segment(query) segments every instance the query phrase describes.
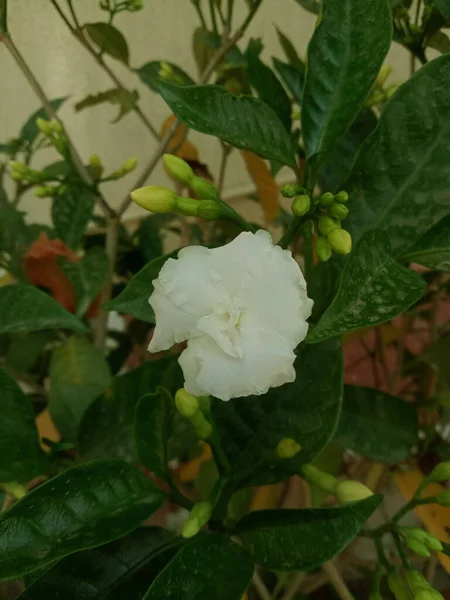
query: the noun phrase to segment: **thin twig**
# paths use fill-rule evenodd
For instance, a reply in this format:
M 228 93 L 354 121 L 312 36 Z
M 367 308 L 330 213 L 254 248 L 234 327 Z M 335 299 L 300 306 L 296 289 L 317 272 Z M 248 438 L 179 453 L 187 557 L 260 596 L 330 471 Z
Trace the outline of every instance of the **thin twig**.
M 117 243 L 120 223 L 119 218 L 112 218 L 107 221 L 105 250 L 109 260 L 108 267 L 108 271 L 102 291 L 102 304 L 107 302 L 112 298 L 113 283 L 117 254 Z M 101 349 L 104 349 L 107 334 L 108 312 L 103 309 L 98 318 L 95 339 L 96 346 Z
M 217 187 L 218 195 L 221 196 L 223 191 L 226 170 L 229 156 L 232 150 L 231 146 L 221 141 L 222 152 L 222 156 L 219 175 L 218 183 Z
M 284 594 L 279 600 L 293 600 L 297 594 L 302 583 L 306 575 L 307 574 L 303 572 L 301 572 L 296 574 L 290 583 L 286 590 Z
M 336 592 L 341 600 L 355 600 L 337 568 L 334 563 L 330 561 L 330 562 L 323 564 L 321 568 L 326 574 L 336 591 Z
M 434 585 L 433 584 L 435 577 L 438 564 L 438 557 L 436 553 L 433 553 L 429 560 L 428 560 L 425 571 L 425 576 L 430 585 Z
M 252 580 L 253 585 L 257 591 L 261 599 L 262 600 L 273 600 L 271 595 L 259 574 L 257 570 L 255 570 Z

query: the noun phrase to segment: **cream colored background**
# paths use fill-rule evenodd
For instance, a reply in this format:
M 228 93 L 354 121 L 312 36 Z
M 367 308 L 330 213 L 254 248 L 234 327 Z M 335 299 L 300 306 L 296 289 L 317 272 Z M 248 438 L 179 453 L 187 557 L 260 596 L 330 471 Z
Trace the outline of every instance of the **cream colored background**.
M 141 167 L 147 162 L 157 144 L 132 112 L 118 123 L 111 125 L 117 111 L 117 107 L 105 105 L 76 114 L 72 105 L 86 96 L 112 87 L 110 80 L 66 28 L 48 0 L 10 0 L 9 27 L 12 36 L 49 97 L 70 96 L 60 113 L 77 148 L 86 162 L 90 154 L 97 153 L 109 170 L 117 168 L 130 156 L 139 157 Z M 199 24 L 190 0 L 144 0 L 145 10 L 135 14 L 121 13 L 115 23 L 129 40 L 132 67 L 138 67 L 150 60 L 163 59 L 176 62 L 195 78 L 196 69 L 191 50 L 192 31 Z M 306 47 L 313 30 L 315 18 L 298 6 L 294 0 L 265 0 L 247 35 L 262 38 L 265 44 L 263 57 L 283 56 L 276 34 L 275 25 L 288 35 L 295 44 L 301 56 L 305 56 Z M 40 104 L 4 47 L 0 43 L 0 141 L 16 136 L 23 122 Z M 139 90 L 141 108 L 157 128 L 170 113 L 162 100 L 139 82 L 137 77 L 114 59 L 107 59 L 112 67 L 128 87 Z M 225 196 L 232 197 L 252 191 L 252 185 L 241 163 L 238 153 L 232 153 L 225 183 Z M 212 172 L 217 176 L 220 162 L 220 146 L 216 139 L 193 132 L 190 139 L 199 147 L 202 160 L 208 163 Z M 392 81 L 403 81 L 409 74 L 409 58 L 407 52 L 394 44 L 386 61 L 393 66 Z M 98 0 L 73 0 L 81 23 L 105 20 L 105 13 L 98 8 Z M 31 220 L 44 221 L 48 219 L 48 202 L 31 196 L 24 199 L 23 206 L 28 212 Z M 122 181 L 104 186 L 104 192 L 112 204 L 117 204 L 132 185 L 136 175 L 132 174 Z M 168 183 L 163 170 L 159 167 L 150 180 L 152 184 L 163 185 Z M 245 12 L 243 0 L 237 0 L 236 23 L 240 23 Z M 127 216 L 138 216 L 140 208 L 133 206 Z M 55 158 L 48 154 L 41 157 L 46 162 Z

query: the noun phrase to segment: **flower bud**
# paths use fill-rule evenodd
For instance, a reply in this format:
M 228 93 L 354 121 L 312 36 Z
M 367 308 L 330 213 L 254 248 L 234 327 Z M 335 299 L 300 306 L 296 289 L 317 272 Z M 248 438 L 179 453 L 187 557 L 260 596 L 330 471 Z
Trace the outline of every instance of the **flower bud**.
M 322 207 L 329 207 L 333 204 L 335 199 L 334 195 L 330 192 L 326 192 L 320 196 L 319 202 Z
M 209 438 L 212 434 L 213 430 L 211 425 L 206 419 L 202 412 L 199 411 L 189 419 L 194 428 L 196 434 L 199 439 L 205 440 Z
M 391 73 L 393 68 L 389 65 L 383 65 L 380 70 L 376 80 L 376 85 L 378 86 L 382 86 L 385 82 Z
M 443 546 L 439 539 L 434 536 L 430 535 L 429 535 L 426 540 L 425 544 L 428 549 L 434 551 L 440 552 L 443 550 Z
M 176 203 L 174 209 L 177 212 L 183 214 L 187 216 L 198 216 L 198 207 L 200 203 L 199 201 L 191 198 L 181 197 L 177 196 Z
M 328 235 L 328 240 L 333 250 L 339 254 L 346 255 L 351 252 L 352 244 L 352 240 L 350 234 L 346 230 L 340 229 L 333 229 Z
M 386 100 L 389 100 L 392 96 L 397 90 L 399 86 L 398 84 L 393 84 L 386 89 L 384 93 L 385 95 Z
M 337 483 L 337 479 L 333 476 L 318 469 L 310 464 L 304 464 L 301 469 L 301 474 L 309 483 L 313 483 L 323 491 L 329 493 L 334 493 Z
M 424 530 L 416 527 L 399 527 L 399 532 L 406 537 L 410 537 L 418 540 L 424 543 L 430 535 Z
M 438 493 L 435 497 L 436 503 L 440 504 L 442 506 L 446 507 L 450 507 L 450 491 L 445 491 Z
M 64 129 L 60 121 L 56 119 L 52 119 L 49 123 L 51 127 L 51 130 L 53 134 L 60 134 L 64 133 Z
M 53 131 L 52 126 L 49 121 L 46 120 L 41 118 L 37 118 L 36 120 L 36 124 L 40 132 L 45 135 L 48 136 L 52 135 Z
M 89 161 L 89 166 L 92 173 L 96 178 L 100 178 L 102 176 L 104 169 L 102 162 L 98 155 L 94 154 L 90 156 Z
M 137 189 L 131 192 L 130 196 L 134 202 L 149 211 L 157 213 L 166 213 L 173 212 L 176 208 L 178 197 L 175 192 L 163 187 L 157 186 L 149 186 Z
M 442 462 L 435 467 L 427 478 L 427 481 L 432 482 L 439 482 L 444 481 L 450 478 L 450 461 Z
M 132 173 L 130 172 L 134 171 L 138 164 L 138 159 L 134 157 L 133 157 L 129 159 L 123 164 L 121 171 L 125 174 Z
M 39 198 L 42 198 L 53 197 L 59 193 L 59 188 L 55 186 L 39 186 L 34 189 L 34 195 Z
M 409 548 L 415 553 L 420 556 L 425 557 L 430 557 L 430 552 L 424 543 L 416 539 L 411 537 L 407 537 L 406 542 Z
M 336 229 L 339 229 L 339 226 L 331 217 L 327 216 L 320 216 L 318 220 L 318 226 L 319 230 L 323 235 L 327 237 L 331 232 L 332 231 Z
M 186 418 L 191 419 L 199 410 L 199 403 L 197 397 L 189 393 L 183 388 L 181 388 L 176 392 L 175 397 L 175 401 L 176 407 L 179 413 Z
M 413 593 L 417 588 L 427 587 L 431 587 L 429 583 L 421 572 L 417 570 L 413 569 L 407 569 L 405 573 L 407 583 Z
M 415 591 L 413 596 L 414 600 L 444 600 L 443 596 L 435 589 L 431 587 L 422 587 L 424 588 L 419 588 Z
M 187 162 L 176 156 L 171 154 L 165 154 L 163 157 L 163 162 L 166 170 L 170 177 L 186 185 L 189 185 L 191 181 L 195 176 L 193 170 Z
M 334 493 L 338 501 L 342 504 L 346 504 L 357 501 L 363 500 L 373 495 L 372 491 L 363 484 L 357 481 L 344 480 L 337 483 Z
M 345 203 L 348 201 L 349 197 L 348 193 L 345 191 L 339 191 L 335 196 L 335 200 L 340 203 Z
M 199 524 L 198 520 L 195 518 L 189 518 L 185 523 L 183 527 L 182 533 L 182 537 L 186 539 L 193 537 L 200 531 L 201 527 Z
M 319 237 L 316 242 L 315 247 L 316 252 L 318 259 L 322 262 L 327 262 L 331 257 L 332 253 L 332 249 L 327 239 L 323 237 Z
M 410 600 L 411 596 L 408 588 L 402 578 L 398 573 L 395 572 L 388 575 L 388 585 L 396 600 Z
M 342 204 L 340 203 L 336 203 L 331 206 L 330 212 L 331 216 L 340 220 L 342 220 L 346 218 L 349 212 L 348 208 Z
M 292 198 L 299 194 L 307 193 L 306 192 L 306 190 L 301 186 L 294 184 L 285 184 L 285 185 L 281 187 L 280 191 L 281 195 L 285 198 Z
M 294 457 L 299 453 L 301 449 L 301 445 L 294 440 L 290 438 L 285 438 L 279 442 L 276 448 L 276 452 L 279 458 L 285 459 L 289 459 Z
M 194 175 L 192 179 L 189 184 L 189 186 L 191 189 L 200 200 L 218 200 L 218 195 L 217 191 L 214 186 L 202 178 Z
M 25 485 L 17 482 L 7 482 L 2 484 L 5 492 L 13 496 L 17 500 L 19 500 L 25 496 L 29 492 Z
M 204 502 L 199 502 L 195 504 L 191 511 L 190 515 L 198 520 L 198 521 L 202 527 L 210 518 L 212 513 L 212 506 L 211 502 L 207 501 L 202 501 Z
M 299 217 L 304 215 L 310 211 L 311 205 L 311 200 L 309 195 L 303 194 L 302 195 L 296 196 L 292 204 L 291 210 L 294 215 Z

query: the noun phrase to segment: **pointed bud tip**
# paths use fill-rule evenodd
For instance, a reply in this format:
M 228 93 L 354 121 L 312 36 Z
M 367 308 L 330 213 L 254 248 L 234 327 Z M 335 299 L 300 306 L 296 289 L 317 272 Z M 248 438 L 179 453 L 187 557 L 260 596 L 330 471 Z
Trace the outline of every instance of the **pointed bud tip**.
M 338 482 L 334 492 L 336 497 L 341 504 L 345 504 L 358 501 L 363 500 L 373 495 L 372 491 L 367 487 L 363 484 L 357 481 L 346 480 Z
M 176 392 L 175 397 L 175 401 L 176 407 L 179 413 L 186 418 L 192 418 L 199 410 L 199 403 L 197 397 L 189 393 L 183 388 L 181 388 Z
M 182 533 L 182 537 L 186 539 L 193 537 L 200 531 L 201 527 L 199 524 L 198 520 L 194 517 L 190 517 L 185 523 L 183 527 Z
M 166 188 L 158 186 L 146 186 L 148 187 L 139 188 L 131 192 L 131 199 L 137 204 L 149 211 L 157 213 L 167 213 L 171 212 L 175 209 L 178 197 L 174 192 Z
M 194 172 L 188 163 L 182 159 L 174 155 L 170 154 L 164 154 L 163 159 L 163 163 L 168 174 L 171 177 L 177 181 L 188 186 L 194 176 Z

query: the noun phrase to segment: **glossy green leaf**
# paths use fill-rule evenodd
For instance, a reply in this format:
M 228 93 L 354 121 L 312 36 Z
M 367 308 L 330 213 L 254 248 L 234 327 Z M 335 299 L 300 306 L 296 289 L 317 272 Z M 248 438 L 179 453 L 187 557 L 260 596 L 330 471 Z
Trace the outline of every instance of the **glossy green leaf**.
M 292 95 L 295 101 L 299 105 L 301 105 L 305 78 L 304 72 L 297 68 L 297 67 L 281 61 L 274 57 L 273 61 L 275 68 L 288 89 Z
M 80 320 L 66 310 L 49 296 L 34 286 L 23 284 L 15 284 L 0 287 L 0 333 L 16 333 L 52 329 L 67 329 L 79 332 L 86 332 L 87 328 Z
M 323 156 L 332 151 L 338 141 L 348 130 L 358 114 L 371 90 L 391 44 L 392 34 L 392 21 L 391 10 L 387 0 L 323 0 L 322 15 L 308 48 L 307 69 L 302 107 L 302 132 L 306 153 L 308 158 L 316 154 Z
M 61 194 L 56 196 L 53 200 L 51 212 L 52 216 L 52 220 L 59 238 L 65 242 L 71 248 L 77 248 L 80 244 L 88 224 L 92 217 L 95 202 L 92 193 L 85 189 L 80 187 L 73 186 L 67 189 L 66 193 Z
M 141 220 L 138 228 L 135 233 L 135 238 L 146 261 L 151 261 L 163 255 L 163 230 L 169 227 L 176 217 L 172 212 L 168 214 L 154 214 Z
M 56 426 L 66 441 L 75 441 L 77 436 L 78 428 L 85 410 L 111 384 L 111 374 L 103 352 L 81 337 L 73 336 L 68 339 L 66 343 L 54 351 L 50 366 L 50 394 L 49 409 Z
M 29 400 L 17 384 L 4 370 L 0 368 L 0 386 L 1 408 L 0 431 L 0 482 L 7 482 L 16 481 L 23 482 L 28 481 L 35 477 L 46 473 L 48 468 L 47 458 L 40 446 L 36 427 L 34 410 Z
M 81 259 L 76 262 L 70 262 L 66 260 L 59 261 L 59 266 L 74 286 L 76 294 L 76 312 L 77 316 L 83 316 L 89 308 L 91 304 L 101 291 L 104 282 L 108 272 L 109 264 L 108 258 L 104 249 L 100 247 L 94 247 L 87 250 Z
M 10 342 L 5 357 L 6 364 L 17 373 L 25 373 L 34 367 L 46 349 L 50 349 L 50 344 L 56 339 L 56 332 L 52 331 L 37 331 L 33 332 L 23 333 L 10 335 Z
M 152 473 L 170 483 L 171 479 L 168 468 L 168 442 L 172 429 L 174 413 L 174 400 L 168 391 L 159 386 L 154 393 L 144 395 L 139 401 L 136 407 L 134 425 L 136 449 L 140 462 Z
M 116 123 L 135 108 L 139 95 L 136 90 L 130 90 L 119 88 L 113 88 L 93 95 L 89 95 L 75 104 L 75 110 L 79 112 L 87 108 L 98 106 L 105 103 L 110 103 L 119 107 L 119 112 L 116 118 L 110 122 Z
M 450 173 L 450 97 L 448 93 L 450 78 L 450 55 L 442 55 L 418 70 L 415 75 L 400 87 L 383 109 L 377 129 L 367 140 L 362 147 L 345 189 L 351 193 L 348 205 L 350 212 L 345 222 L 355 242 L 369 227 L 383 229 L 388 236 L 395 257 L 404 253 L 433 226 L 449 214 L 450 206 L 450 188 L 448 184 Z
M 270 570 L 295 571 L 311 571 L 330 560 L 337 554 L 343 551 L 355 537 L 370 516 L 381 502 L 382 496 L 372 496 L 364 500 L 336 508 L 326 508 L 295 510 L 264 510 L 251 512 L 237 524 L 236 532 L 242 541 L 245 548 L 259 565 Z
M 83 29 L 93 43 L 97 46 L 100 51 L 105 53 L 114 58 L 128 64 L 129 60 L 129 51 L 127 42 L 123 34 L 115 27 L 106 23 L 98 22 L 84 25 Z
M 259 99 L 247 96 L 235 96 L 219 86 L 210 85 L 192 86 L 174 86 L 165 82 L 160 84 L 160 92 L 163 98 L 177 117 L 189 127 L 208 135 L 213 135 L 230 144 L 241 149 L 250 150 L 263 157 L 276 160 L 286 165 L 295 166 L 295 162 L 292 143 L 289 135 L 272 109 Z
M 315 343 L 360 328 L 374 326 L 388 321 L 406 310 L 423 296 L 426 290 L 426 283 L 419 274 L 398 264 L 392 256 L 386 235 L 382 231 L 372 230 L 365 234 L 352 251 L 345 265 L 338 291 L 331 304 L 322 316 L 319 322 L 308 336 L 307 342 Z
M 160 257 L 153 260 L 137 273 L 129 282 L 124 290 L 116 297 L 104 305 L 107 310 L 116 311 L 130 315 L 145 322 L 154 323 L 155 319 L 153 311 L 148 301 L 153 291 L 153 281 L 157 278 L 162 267 L 169 258 L 176 258 L 179 250 L 175 250 L 169 254 Z
M 442 31 L 437 31 L 431 38 L 428 43 L 428 47 L 438 50 L 441 54 L 450 53 L 450 39 L 447 34 Z
M 336 440 L 355 452 L 376 461 L 395 464 L 405 459 L 410 455 L 411 449 L 418 441 L 418 420 L 416 407 L 404 400 L 374 389 L 347 385 L 344 389 L 344 395 L 341 415 L 336 434 Z
M 169 67 L 171 72 L 170 81 L 179 85 L 194 85 L 194 80 L 182 69 L 173 63 L 164 61 L 151 61 L 146 63 L 137 69 L 135 71 L 143 83 L 152 89 L 153 91 L 158 92 L 159 88 L 158 86 L 161 79 L 165 80 L 165 77 L 160 76 L 162 65 L 166 65 L 165 69 L 167 70 L 167 66 Z
M 18 137 L 22 140 L 30 144 L 34 142 L 40 133 L 40 131 L 35 121 L 39 118 L 46 120 L 50 119 L 45 109 L 41 108 L 32 114 L 23 126 Z M 67 97 L 61 97 L 50 101 L 49 103 L 56 112 L 60 107 L 67 99 Z
M 441 13 L 446 20 L 450 20 L 450 0 L 435 0 L 435 3 Z
M 174 558 L 159 575 L 149 589 L 143 600 L 161 600 L 166 597 L 172 600 L 240 600 L 248 587 L 253 576 L 254 566 L 250 556 L 240 546 L 223 536 L 213 533 L 198 536 L 190 543 L 180 550 Z
M 176 357 L 174 356 L 149 362 L 125 374 L 115 378 L 111 387 L 103 394 L 95 400 L 85 413 L 80 427 L 79 440 L 79 450 L 83 459 L 114 457 L 122 458 L 128 461 L 136 461 L 136 454 L 133 436 L 134 430 L 134 418 L 136 406 L 140 398 L 144 395 L 155 391 L 160 385 L 174 392 L 182 385 L 182 381 Z
M 450 272 L 450 215 L 441 220 L 433 227 L 409 249 L 405 254 L 400 257 L 401 260 L 420 264 L 432 269 L 446 272 Z
M 221 35 L 200 27 L 193 32 L 193 52 L 200 75 L 207 66 L 215 53 L 221 45 Z M 228 50 L 221 64 L 219 64 L 216 70 L 220 69 L 224 63 L 228 66 L 240 67 L 244 66 L 245 60 L 241 52 L 237 46 L 234 46 Z
M 302 72 L 304 72 L 306 67 L 303 61 L 299 56 L 293 44 L 289 38 L 281 31 L 276 27 L 278 39 L 287 58 L 288 62 L 291 66 L 295 67 Z
M 80 550 L 96 547 L 121 537 L 135 529 L 161 505 L 166 495 L 158 489 L 154 483 L 137 469 L 118 459 L 87 463 L 71 468 L 32 491 L 0 516 L 0 579 L 16 577 L 40 568 L 56 560 Z
M 54 567 L 36 580 L 20 595 L 20 600 L 50 600 L 54 598 L 64 598 L 64 600 L 117 600 L 142 598 L 149 585 L 165 565 L 181 542 L 175 539 L 167 530 L 157 527 L 142 527 L 134 531 L 127 536 L 103 546 L 76 553 L 63 559 Z
M 274 73 L 260 58 L 259 53 L 254 44 L 250 44 L 246 54 L 248 63 L 248 70 L 247 74 L 250 85 L 256 90 L 258 97 L 274 111 L 287 131 L 290 131 L 291 125 L 291 103 L 284 88 Z
M 318 0 L 296 0 L 298 4 L 308 11 L 309 12 L 313 13 L 318 15 L 320 10 L 320 1 Z
M 302 464 L 309 462 L 319 453 L 333 435 L 339 415 L 341 402 L 343 364 L 340 344 L 334 339 L 316 347 L 301 344 L 298 349 L 298 356 L 295 362 L 296 378 L 294 382 L 271 390 L 263 396 L 239 398 L 225 402 L 215 400 L 212 405 L 212 414 L 223 441 L 223 448 L 229 459 L 233 476 L 236 486 L 259 485 L 280 481 L 298 472 Z M 276 453 L 276 445 L 285 438 L 293 438 L 302 448 L 293 459 L 279 459 Z

